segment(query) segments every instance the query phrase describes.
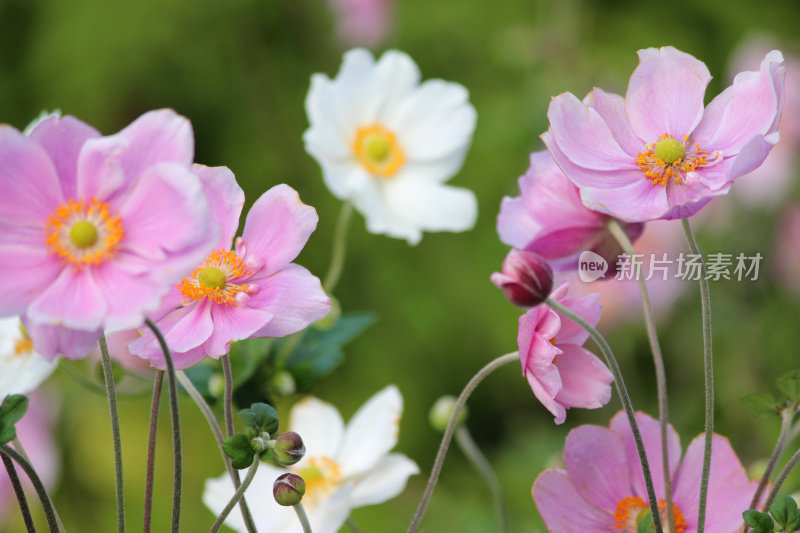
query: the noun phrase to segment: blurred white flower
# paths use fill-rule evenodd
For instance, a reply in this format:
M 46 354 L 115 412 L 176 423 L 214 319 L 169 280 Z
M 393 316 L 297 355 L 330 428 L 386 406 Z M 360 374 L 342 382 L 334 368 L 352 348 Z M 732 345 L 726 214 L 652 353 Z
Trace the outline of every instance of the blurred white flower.
M 33 390 L 52 373 L 57 363 L 49 361 L 34 351 L 33 344 L 18 317 L 0 319 L 0 400 L 9 394 L 26 394 Z
M 341 416 L 335 407 L 311 396 L 295 405 L 290 416 L 290 429 L 300 435 L 306 447 L 306 455 L 301 461 L 287 470 L 264 463 L 260 465 L 256 475 L 246 494 L 258 532 L 302 533 L 302 528 L 293 509 L 279 505 L 273 500 L 272 490 L 274 479 L 288 471 L 300 475 L 306 483 L 306 490 L 302 503 L 307 512 L 314 533 L 336 533 L 346 520 L 353 508 L 383 502 L 396 496 L 404 489 L 409 476 L 419 473 L 417 465 L 404 455 L 388 453 L 397 443 L 399 423 L 402 413 L 402 398 L 396 386 L 389 386 L 379 392 L 361 407 L 345 427 Z M 227 475 L 207 480 L 203 496 L 204 503 L 216 514 L 220 513 L 234 493 L 233 485 Z M 239 508 L 235 507 L 225 524 L 241 533 L 246 531 Z
M 311 126 L 304 134 L 305 148 L 321 165 L 325 183 L 337 198 L 348 200 L 365 216 L 368 231 L 408 240 L 411 245 L 420 241 L 422 231 L 463 231 L 474 227 L 477 214 L 477 200 L 470 190 L 442 185 L 460 169 L 470 144 L 476 121 L 476 112 L 468 100 L 467 90 L 459 84 L 435 79 L 420 84 L 420 72 L 410 56 L 398 51 L 388 51 L 376 62 L 370 52 L 363 49 L 355 49 L 345 53 L 341 70 L 333 80 L 322 74 L 313 74 L 305 105 Z

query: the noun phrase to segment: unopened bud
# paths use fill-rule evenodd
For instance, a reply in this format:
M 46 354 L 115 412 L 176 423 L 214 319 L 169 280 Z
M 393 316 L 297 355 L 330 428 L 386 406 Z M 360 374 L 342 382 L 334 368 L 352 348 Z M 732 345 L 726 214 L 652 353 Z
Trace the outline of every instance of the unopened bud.
M 257 454 L 263 453 L 268 447 L 268 443 L 266 439 L 260 436 L 252 438 L 250 442 L 252 450 Z
M 434 403 L 429 412 L 429 421 L 432 427 L 438 431 L 445 432 L 453 413 L 457 399 L 453 396 L 442 396 Z M 467 414 L 466 404 L 457 417 L 457 424 L 461 424 L 466 420 Z
M 291 373 L 285 370 L 274 373 L 269 380 L 269 390 L 273 395 L 282 397 L 294 394 L 296 390 L 296 383 L 294 378 Z
M 551 268 L 544 258 L 535 253 L 517 249 L 512 249 L 503 262 L 503 273 L 493 273 L 490 279 L 493 283 L 502 290 L 508 300 L 514 304 L 523 307 L 532 307 L 540 304 L 546 300 L 553 288 L 553 273 Z
M 209 377 L 208 382 L 208 387 L 210 395 L 215 398 L 220 398 L 223 396 L 225 388 L 225 381 L 223 376 L 218 373 L 214 373 Z
M 287 473 L 278 477 L 273 484 L 273 496 L 278 504 L 284 506 L 294 506 L 300 502 L 305 492 L 305 481 L 299 476 L 292 473 Z
M 275 458 L 278 463 L 284 466 L 289 466 L 295 464 L 302 459 L 305 453 L 305 447 L 300 435 L 295 432 L 290 431 L 283 433 L 277 437 L 274 446 Z

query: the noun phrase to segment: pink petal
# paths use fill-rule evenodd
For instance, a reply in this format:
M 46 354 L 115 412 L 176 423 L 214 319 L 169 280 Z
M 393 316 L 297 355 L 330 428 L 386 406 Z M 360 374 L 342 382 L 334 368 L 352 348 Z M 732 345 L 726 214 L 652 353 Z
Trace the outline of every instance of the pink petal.
M 627 186 L 611 189 L 602 189 L 585 187 L 581 189 L 581 196 L 584 204 L 590 209 L 596 210 L 627 222 L 641 222 L 661 218 L 670 208 L 667 196 L 666 188 L 659 185 L 653 185 L 639 170 L 640 179 Z
M 648 142 L 639 138 L 633 131 L 625 108 L 625 101 L 622 96 L 604 91 L 595 87 L 584 100 L 584 104 L 595 110 L 605 123 L 620 146 L 628 155 L 635 159 L 639 153 Z
M 778 141 L 778 134 L 777 133 L 762 137 L 758 136 L 754 137 L 742 147 L 739 153 L 735 158 L 729 177 L 730 181 L 734 179 L 749 173 L 760 167 L 773 147 Z
M 596 326 L 601 316 L 602 306 L 599 302 L 599 298 L 597 294 L 590 294 L 586 296 L 576 297 L 568 297 L 565 295 L 557 300 L 566 307 L 588 322 L 591 326 Z M 557 345 L 566 344 L 574 344 L 580 346 L 588 339 L 589 333 L 582 327 L 575 322 L 560 313 L 556 312 L 561 320 L 561 327 L 557 334 L 555 339 Z
M 560 147 L 555 141 L 551 130 L 541 135 L 542 139 L 556 162 L 567 177 L 579 188 L 590 187 L 601 189 L 613 189 L 628 186 L 644 179 L 644 174 L 634 163 L 632 157 L 627 165 L 611 170 L 597 170 L 584 167 L 575 163 L 563 153 Z
M 245 199 L 244 192 L 238 184 L 232 172 L 226 167 L 211 167 L 195 164 L 192 168 L 193 172 L 199 177 L 208 200 L 211 216 L 221 227 L 220 239 L 214 249 L 230 250 L 239 225 L 239 220 Z
M 129 148 L 128 141 L 117 136 L 88 139 L 83 145 L 78 157 L 76 184 L 76 195 L 81 198 L 92 198 L 113 199 L 117 193 L 124 193 L 127 188 L 133 185 L 137 176 L 126 177 L 121 160 L 124 153 Z
M 497 231 L 503 243 L 516 248 L 525 248 L 532 236 L 539 232 L 542 226 L 533 220 L 530 213 L 526 209 L 521 197 L 514 198 L 504 197 L 502 200 L 500 210 L 497 221 Z
M 104 327 L 110 329 L 130 329 L 140 326 L 144 320 L 144 313 L 157 310 L 162 297 L 168 290 L 168 287 L 154 281 L 148 277 L 142 276 L 134 276 L 124 270 L 115 262 L 108 262 L 94 268 L 93 273 L 94 280 L 99 290 L 103 295 L 107 308 L 104 321 Z
M 71 268 L 64 268 L 59 276 L 30 306 L 27 314 L 33 321 L 43 323 L 61 325 L 69 328 L 94 331 L 101 328 L 107 309 L 104 296 L 95 282 L 92 268 L 84 268 L 78 271 Z
M 62 326 L 53 326 L 36 323 L 23 316 L 22 320 L 29 335 L 35 347 L 37 353 L 52 361 L 59 355 L 71 359 L 80 359 L 85 357 L 95 348 L 102 334 L 102 330 L 90 331 L 70 329 Z
M 28 246 L 0 244 L 0 294 L 0 316 L 9 316 L 23 314 L 29 305 L 48 287 L 54 282 L 64 269 L 60 260 L 43 246 L 36 248 Z M 5 230 L 0 223 L 0 229 Z
M 600 509 L 589 503 L 579 494 L 563 470 L 557 469 L 548 469 L 540 474 L 533 485 L 532 494 L 535 503 L 548 531 L 555 533 L 611 533 L 615 531 L 615 521 L 611 512 Z
M 582 498 L 601 509 L 613 512 L 621 499 L 631 495 L 629 468 L 622 440 L 617 434 L 607 428 L 591 425 L 583 425 L 569 432 L 564 447 L 564 459 L 569 479 L 576 491 Z
M 651 48 L 638 51 L 640 63 L 631 76 L 626 96 L 626 108 L 632 129 L 640 139 L 650 142 L 654 142 L 665 133 L 679 139 L 685 134 L 690 134 L 698 124 L 703 116 L 703 103 L 705 90 L 711 79 L 710 73 L 704 64 L 692 56 L 671 47 L 663 47 L 659 49 Z
M 256 293 L 250 296 L 248 306 L 262 310 L 270 314 L 272 318 L 252 335 L 258 337 L 282 337 L 301 330 L 310 324 L 326 316 L 330 310 L 330 301 L 321 286 L 320 280 L 303 267 L 295 264 L 289 264 L 280 271 L 270 276 L 257 275 L 250 280 L 258 289 Z
M 697 172 L 698 180 L 688 179 L 683 184 L 668 183 L 666 187 L 668 200 L 672 208 L 661 218 L 668 219 L 684 218 L 692 215 L 698 211 L 703 207 L 714 197 L 726 194 L 730 188 L 730 183 L 715 190 L 710 189 L 705 182 L 700 176 L 707 175 L 712 175 L 712 172 Z M 716 166 L 725 166 L 719 170 L 724 172 L 724 168 L 729 168 L 730 165 L 722 163 Z M 716 167 L 707 170 L 713 171 Z
M 243 239 L 246 246 L 245 261 L 254 258 L 263 264 L 264 274 L 271 274 L 281 269 L 297 257 L 317 225 L 318 217 L 315 209 L 302 203 L 296 191 L 287 185 L 281 184 L 270 189 L 257 200 L 248 213 L 243 234 Z
M 559 370 L 562 383 L 562 388 L 554 399 L 566 407 L 575 407 L 591 409 L 602 407 L 609 402 L 611 395 L 611 384 L 613 380 L 613 375 L 603 362 L 593 354 L 576 345 L 561 345 L 563 353 L 557 356 L 555 364 Z
M 662 465 L 660 427 L 659 422 L 645 413 L 637 412 L 635 416 L 641 433 L 654 484 L 656 495 L 661 499 L 664 495 L 664 479 Z M 610 429 L 619 435 L 623 440 L 631 475 L 631 482 L 636 495 L 647 501 L 647 495 L 640 461 L 626 413 L 619 411 L 612 420 L 610 424 Z M 673 477 L 679 461 L 681 453 L 679 438 L 673 427 L 668 425 L 668 450 L 670 470 L 670 476 Z M 674 483 L 672 492 L 675 493 Z
M 248 305 L 230 306 L 214 305 L 210 311 L 214 326 L 213 331 L 203 347 L 209 356 L 218 358 L 228 353 L 232 342 L 258 336 L 256 332 L 274 316 L 268 311 L 250 306 L 248 302 Z

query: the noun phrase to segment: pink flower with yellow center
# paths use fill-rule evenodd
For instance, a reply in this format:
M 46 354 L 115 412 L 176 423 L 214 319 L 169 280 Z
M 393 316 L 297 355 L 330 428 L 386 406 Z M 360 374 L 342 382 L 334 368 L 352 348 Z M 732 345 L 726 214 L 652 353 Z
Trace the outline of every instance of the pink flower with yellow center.
M 189 121 L 170 110 L 147 112 L 116 135 L 102 137 L 93 128 L 70 116 L 46 116 L 25 136 L 11 126 L 0 126 L 0 316 L 25 315 L 30 331 L 41 328 L 61 328 L 49 337 L 54 345 L 79 336 L 81 350 L 61 345 L 60 352 L 82 351 L 82 347 L 98 339 L 102 328 L 120 329 L 138 326 L 144 320 L 144 312 L 156 310 L 167 290 L 191 269 L 207 252 L 218 229 L 208 215 L 208 204 L 197 176 L 192 171 L 193 135 Z
M 224 167 L 207 167 L 196 165 L 194 170 L 200 177 L 211 207 L 211 218 L 221 225 L 222 233 L 213 250 L 199 266 L 166 296 L 160 310 L 153 317 L 172 351 L 177 369 L 187 368 L 206 357 L 218 358 L 228 353 L 231 342 L 254 337 L 281 337 L 303 329 L 329 312 L 331 303 L 321 287 L 320 281 L 304 268 L 291 262 L 300 252 L 316 227 L 318 219 L 315 209 L 302 203 L 294 190 L 286 185 L 275 186 L 260 197 L 248 213 L 242 237 L 234 241 L 244 200 L 244 194 L 231 171 Z M 159 344 L 149 329 L 143 329 L 140 337 L 127 345 L 131 353 L 150 360 L 151 365 L 163 369 L 165 364 Z
M 611 421 L 609 428 L 591 425 L 583 425 L 571 431 L 567 437 L 564 449 L 565 468 L 548 469 L 539 475 L 532 488 L 533 498 L 547 529 L 553 533 L 614 533 L 622 531 L 633 532 L 649 508 L 643 475 L 629 423 L 625 414 L 620 411 Z M 736 533 L 742 524 L 742 512 L 747 509 L 758 482 L 748 479 L 745 471 L 727 439 L 715 434 L 713 439 L 706 521 L 706 531 L 717 533 Z M 698 495 L 703 459 L 704 435 L 697 436 L 688 446 L 682 460 L 679 437 L 670 425 L 668 429 L 669 468 L 676 533 L 697 533 Z M 642 433 L 663 521 L 666 514 L 664 494 L 664 474 L 661 461 L 652 459 L 662 457 L 659 422 L 644 413 L 636 413 L 636 419 Z
M 582 102 L 569 92 L 553 98 L 548 111 L 550 128 L 542 137 L 559 166 L 580 191 L 582 202 L 586 207 L 630 222 L 688 217 L 698 211 L 713 197 L 726 194 L 734 180 L 759 167 L 779 137 L 778 129 L 783 101 L 784 59 L 779 51 L 768 52 L 758 72 L 740 72 L 730 86 L 704 108 L 704 94 L 711 77 L 705 65 L 690 55 L 669 47 L 639 50 L 640 64 L 632 74 L 625 98 L 595 88 Z

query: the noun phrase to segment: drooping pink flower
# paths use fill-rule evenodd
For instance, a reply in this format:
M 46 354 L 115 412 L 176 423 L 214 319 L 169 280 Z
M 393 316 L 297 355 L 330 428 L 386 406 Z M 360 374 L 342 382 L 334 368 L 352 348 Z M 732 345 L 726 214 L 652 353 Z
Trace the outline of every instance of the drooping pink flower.
M 598 357 L 582 347 L 588 338 L 588 333 L 576 323 L 545 305 L 541 305 L 531 309 L 519 318 L 518 342 L 519 354 L 524 374 L 536 396 L 555 417 L 555 424 L 564 423 L 567 409 L 572 407 L 589 408 L 600 408 L 610 400 L 613 375 Z M 576 313 L 592 325 L 596 325 L 600 317 L 601 308 L 595 295 L 577 298 L 567 297 L 568 287 L 565 283 L 554 291 L 550 297 Z
M 9 125 L 0 127 L 0 259 L 0 316 L 25 315 L 30 324 L 65 327 L 98 337 L 102 328 L 128 328 L 140 325 L 146 312 L 156 310 L 165 292 L 207 254 L 217 230 L 208 213 L 208 204 L 197 176 L 192 173 L 193 135 L 189 121 L 168 109 L 146 113 L 117 134 L 102 138 L 94 129 L 72 117 L 49 116 L 38 123 L 27 137 Z
M 506 297 L 511 303 L 523 307 L 532 307 L 540 304 L 552 293 L 553 283 L 553 272 L 547 261 L 535 253 L 517 249 L 512 249 L 504 261 L 501 273 L 493 273 L 490 278 L 491 282 L 501 289 Z
M 567 178 L 547 151 L 531 153 L 531 164 L 526 174 L 519 178 L 520 197 L 503 197 L 497 224 L 497 230 L 503 243 L 539 254 L 550 262 L 558 270 L 576 270 L 580 252 L 593 251 L 613 265 L 621 248 L 606 226 L 612 217 L 585 207 L 581 201 L 578 188 Z M 633 242 L 642 232 L 644 224 L 620 222 L 629 237 Z
M 758 168 L 778 139 L 778 128 L 783 100 L 784 57 L 777 50 L 767 54 L 758 72 L 741 72 L 734 82 L 704 109 L 703 100 L 706 87 L 712 77 L 705 65 L 695 58 L 672 47 L 639 50 L 640 64 L 632 74 L 625 98 L 595 88 L 583 102 L 568 92 L 554 98 L 547 112 L 551 127 L 542 137 L 556 161 L 571 181 L 579 187 L 582 201 L 587 207 L 627 221 L 682 218 L 692 215 L 715 196 L 726 194 L 735 179 Z
M 378 45 L 385 39 L 391 28 L 392 22 L 393 0 L 329 0 L 330 5 L 336 17 L 337 32 L 340 40 L 348 46 L 360 46 L 373 47 Z
M 231 342 L 254 337 L 281 337 L 303 329 L 311 323 L 324 317 L 330 311 L 330 302 L 321 287 L 320 281 L 306 269 L 291 262 L 295 259 L 316 227 L 318 219 L 315 209 L 302 203 L 296 191 L 286 185 L 275 186 L 261 196 L 248 213 L 242 237 L 236 240 L 236 247 L 231 251 L 244 201 L 244 194 L 230 170 L 224 167 L 210 168 L 196 165 L 195 170 L 200 177 L 211 205 L 212 218 L 221 225 L 222 234 L 214 249 L 201 265 L 167 295 L 161 308 L 153 317 L 172 351 L 177 369 L 187 368 L 206 357 L 218 358 L 228 353 Z M 142 329 L 142 336 L 128 345 L 131 353 L 149 360 L 152 366 L 164 369 L 165 363 L 160 347 L 150 329 Z
M 546 526 L 551 533 L 615 533 L 623 530 L 636 531 L 639 513 L 649 509 L 643 474 L 628 420 L 622 411 L 612 419 L 609 428 L 591 425 L 583 425 L 571 431 L 567 437 L 564 449 L 565 469 L 548 469 L 538 476 L 532 488 L 533 499 Z M 758 482 L 750 480 L 726 437 L 714 435 L 713 440 L 705 530 L 716 533 L 736 533 L 742 524 L 742 512 L 747 509 Z M 691 441 L 681 461 L 681 448 L 678 435 L 670 425 L 668 439 L 673 508 L 677 533 L 697 533 L 698 496 L 703 458 L 704 436 L 700 435 Z M 636 413 L 636 419 L 642 434 L 663 519 L 665 515 L 664 490 L 664 474 L 662 469 L 660 431 L 658 421 L 643 413 Z

